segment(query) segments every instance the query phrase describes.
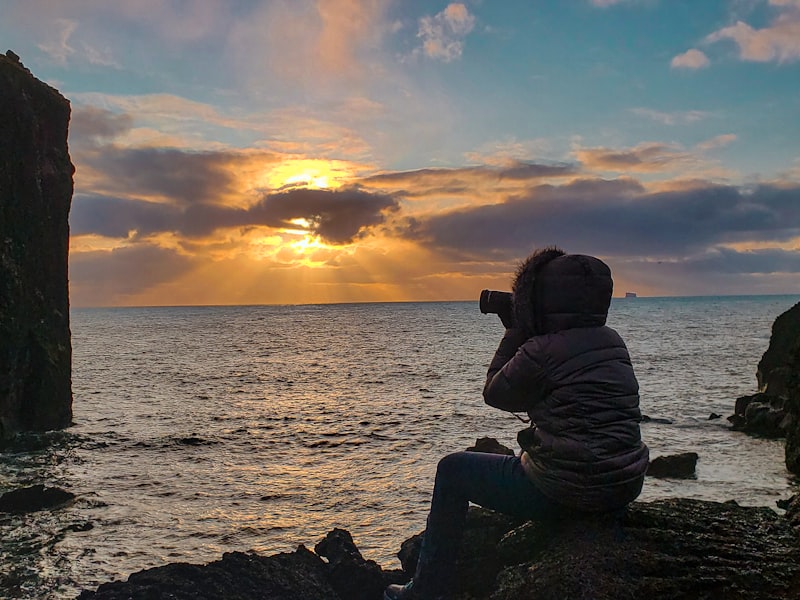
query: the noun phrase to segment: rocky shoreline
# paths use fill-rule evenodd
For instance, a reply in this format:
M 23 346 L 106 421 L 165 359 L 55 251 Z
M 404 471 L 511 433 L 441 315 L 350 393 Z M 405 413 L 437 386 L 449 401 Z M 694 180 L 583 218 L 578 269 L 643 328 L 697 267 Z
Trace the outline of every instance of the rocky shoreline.
M 677 499 L 633 504 L 621 517 L 598 519 L 575 519 L 552 523 L 523 522 L 475 507 L 470 510 L 458 568 L 458 586 L 452 597 L 465 600 L 582 599 L 771 599 L 800 599 L 800 529 L 791 523 L 800 521 L 800 499 L 796 497 L 787 518 L 767 508 L 739 507 L 735 502 L 719 503 L 686 499 Z M 415 567 L 421 535 L 408 539 L 399 550 L 403 570 L 386 570 L 361 555 L 347 531 L 334 530 L 312 550 L 300 545 L 295 552 L 266 556 L 236 552 L 225 554 L 221 560 L 205 565 L 172 564 L 135 573 L 125 582 L 104 583 L 95 591 L 83 591 L 79 600 L 144 600 L 153 598 L 250 600 L 268 598 L 287 600 L 331 599 L 348 600 L 380 600 L 385 585 L 407 580 Z

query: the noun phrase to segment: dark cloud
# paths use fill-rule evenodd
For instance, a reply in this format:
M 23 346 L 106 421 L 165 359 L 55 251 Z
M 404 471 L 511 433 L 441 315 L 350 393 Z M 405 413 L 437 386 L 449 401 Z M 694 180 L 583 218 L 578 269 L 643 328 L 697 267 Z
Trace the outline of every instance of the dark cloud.
M 117 114 L 107 110 L 94 107 L 84 107 L 73 110 L 70 121 L 69 131 L 70 143 L 82 144 L 88 142 L 95 144 L 110 140 L 130 130 L 133 120 L 129 114 Z
M 646 193 L 635 180 L 584 180 L 561 186 L 538 186 L 523 196 L 511 198 L 504 203 L 467 209 L 409 222 L 404 234 L 433 248 L 466 256 L 511 256 L 523 254 L 538 245 L 557 244 L 570 251 L 594 253 L 607 256 L 687 256 L 721 244 L 742 241 L 772 241 L 787 240 L 800 235 L 800 187 L 780 188 L 765 185 L 751 189 L 714 185 L 697 189 L 655 194 Z
M 369 185 L 417 186 L 422 185 L 439 188 L 450 186 L 465 188 L 465 183 L 478 178 L 492 181 L 505 179 L 520 181 L 525 181 L 545 178 L 571 175 L 577 173 L 576 166 L 568 164 L 558 164 L 554 165 L 520 162 L 515 162 L 509 166 L 499 167 L 481 166 L 458 168 L 421 169 L 417 170 L 378 174 L 364 179 L 363 183 Z
M 121 238 L 127 237 L 134 230 L 139 238 L 162 232 L 172 232 L 191 237 L 205 236 L 217 229 L 260 225 L 278 228 L 299 228 L 292 219 L 306 219 L 309 223 L 309 230 L 330 243 L 349 243 L 369 228 L 384 223 L 386 212 L 398 210 L 398 200 L 391 195 L 370 193 L 355 187 L 338 190 L 310 189 L 296 189 L 274 194 L 268 194 L 249 208 L 228 207 L 207 203 L 195 203 L 186 207 L 178 207 L 174 205 L 94 195 L 75 195 L 70 219 L 72 235 L 93 234 Z
M 75 194 L 70 215 L 70 230 L 72 235 L 96 234 L 109 237 L 126 238 L 132 232 L 137 232 L 141 237 L 164 231 L 176 231 L 180 226 L 182 211 L 173 205 L 97 195 Z
M 218 202 L 233 190 L 233 184 L 237 181 L 236 163 L 247 159 L 240 154 L 232 152 L 190 152 L 178 149 L 134 148 L 121 148 L 107 146 L 92 156 L 84 157 L 87 165 L 103 174 L 108 186 L 112 189 L 128 192 L 132 191 L 143 196 L 159 196 L 186 204 L 202 202 Z
M 194 267 L 194 260 L 171 250 L 146 244 L 120 248 L 109 251 L 102 251 L 71 253 L 70 258 L 70 294 L 72 303 L 76 305 L 105 304 L 113 304 L 124 300 L 125 296 L 139 293 L 161 283 L 170 281 Z

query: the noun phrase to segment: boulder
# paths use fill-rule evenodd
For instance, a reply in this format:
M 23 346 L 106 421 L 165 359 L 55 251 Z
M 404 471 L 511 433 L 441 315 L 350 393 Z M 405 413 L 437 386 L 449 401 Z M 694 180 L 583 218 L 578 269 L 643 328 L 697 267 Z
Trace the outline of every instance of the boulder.
M 29 487 L 19 488 L 0 495 L 0 512 L 15 513 L 25 513 L 59 507 L 71 502 L 76 497 L 72 493 L 59 488 L 48 488 L 43 485 L 35 485 Z
M 515 454 L 514 450 L 499 443 L 495 438 L 486 437 L 476 439 L 475 445 L 467 448 L 466 451 L 477 452 L 500 454 L 513 456 Z
M 72 416 L 71 359 L 67 270 L 69 231 L 68 218 L 73 189 L 73 167 L 68 153 L 67 138 L 70 110 L 70 103 L 54 89 L 33 77 L 12 51 L 0 56 L 0 439 L 25 430 L 43 431 L 70 426 Z
M 337 528 L 327 534 L 325 538 L 316 545 L 314 550 L 318 555 L 327 559 L 328 563 L 328 577 L 332 586 L 341 598 L 348 598 L 354 600 L 370 600 L 381 597 L 384 589 L 391 583 L 400 583 L 405 581 L 403 573 L 399 571 L 385 571 L 374 561 L 364 559 L 354 542 L 350 533 L 345 530 Z
M 742 431 L 757 436 L 772 439 L 786 437 L 786 428 L 790 422 L 786 408 L 786 398 L 762 392 L 751 395 L 739 397 L 736 401 L 734 414 L 728 417 L 734 431 Z
M 650 462 L 648 466 L 647 475 L 652 477 L 661 478 L 691 478 L 695 476 L 696 465 L 699 457 L 697 453 L 690 452 L 673 455 L 657 457 Z

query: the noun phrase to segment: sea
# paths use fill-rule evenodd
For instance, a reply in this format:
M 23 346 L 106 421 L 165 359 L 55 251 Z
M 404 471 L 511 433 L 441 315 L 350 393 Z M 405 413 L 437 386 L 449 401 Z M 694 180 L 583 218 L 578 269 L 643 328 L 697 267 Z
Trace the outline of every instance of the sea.
M 20 515 L 0 514 L 0 598 L 75 598 L 81 590 L 171 562 L 206 563 L 229 551 L 291 552 L 301 544 L 311 548 L 333 528 L 348 529 L 363 555 L 387 568 L 400 567 L 396 554 L 405 539 L 423 530 L 438 459 L 489 436 L 514 449 L 516 432 L 525 426 L 513 415 L 486 406 L 481 395 L 487 366 L 504 330 L 496 316 L 481 314 L 476 302 L 346 304 L 289 306 L 106 308 L 72 310 L 74 425 L 63 431 L 21 436 L 0 451 L 0 493 L 34 483 L 63 488 L 77 495 L 74 503 L 63 508 Z M 652 457 L 692 451 L 700 455 L 695 479 L 647 479 L 641 500 L 687 497 L 773 508 L 800 487 L 785 469 L 783 441 L 762 439 L 731 431 L 727 421 L 737 397 L 757 392 L 756 367 L 769 342 L 773 321 L 800 300 L 795 296 L 767 296 L 613 299 L 607 323 L 626 339 L 640 385 L 642 412 L 652 419 L 641 426 Z

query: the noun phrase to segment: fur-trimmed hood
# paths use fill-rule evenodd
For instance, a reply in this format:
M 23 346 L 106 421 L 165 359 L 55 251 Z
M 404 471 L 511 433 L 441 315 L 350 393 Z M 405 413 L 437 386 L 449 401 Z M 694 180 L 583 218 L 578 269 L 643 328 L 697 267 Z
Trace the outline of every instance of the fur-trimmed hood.
M 514 319 L 515 325 L 530 335 L 535 335 L 579 327 L 601 326 L 605 324 L 613 289 L 613 282 L 609 268 L 602 260 L 586 255 L 570 255 L 555 246 L 536 251 L 519 265 L 512 287 Z

